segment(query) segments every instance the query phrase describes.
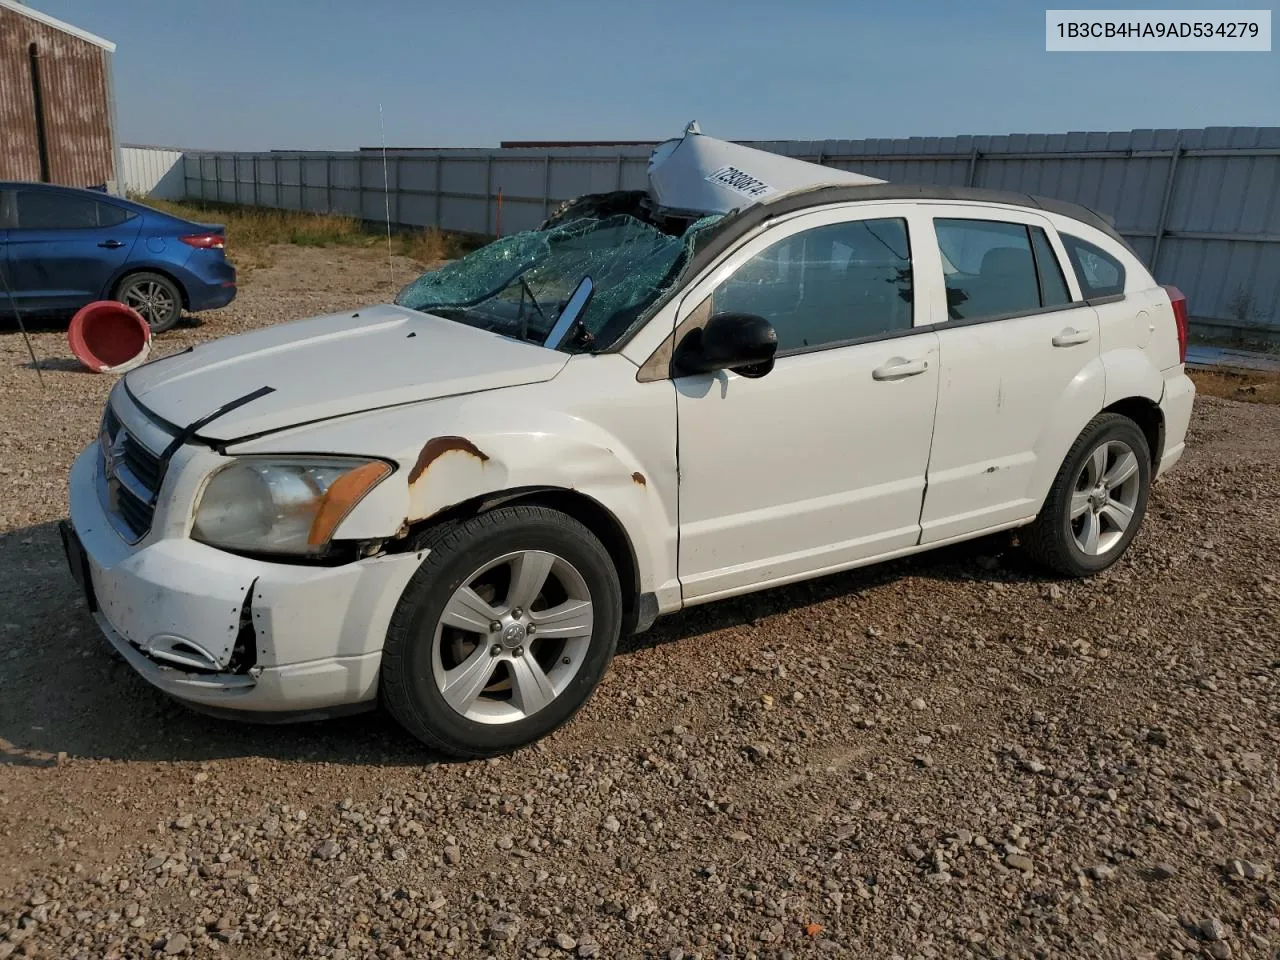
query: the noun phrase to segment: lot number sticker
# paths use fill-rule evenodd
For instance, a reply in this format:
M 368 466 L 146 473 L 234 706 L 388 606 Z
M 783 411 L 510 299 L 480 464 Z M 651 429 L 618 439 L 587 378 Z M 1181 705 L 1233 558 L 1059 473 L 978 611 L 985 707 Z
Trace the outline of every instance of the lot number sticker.
M 774 187 L 731 165 L 727 165 L 717 170 L 705 177 L 706 181 L 725 187 L 754 200 L 776 192 Z

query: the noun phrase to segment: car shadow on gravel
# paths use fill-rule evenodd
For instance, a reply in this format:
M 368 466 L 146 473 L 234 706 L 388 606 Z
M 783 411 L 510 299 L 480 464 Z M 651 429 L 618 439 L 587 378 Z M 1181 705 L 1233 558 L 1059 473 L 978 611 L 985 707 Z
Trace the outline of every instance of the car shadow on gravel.
M 110 650 L 89 615 L 65 564 L 55 522 L 0 533 L 0 706 L 0 765 L 52 766 L 68 758 L 195 762 L 237 757 L 260 757 L 286 762 L 418 766 L 443 759 L 415 742 L 381 711 L 311 723 L 264 725 L 214 719 L 189 710 L 150 687 Z M 880 586 L 908 576 L 947 580 L 1008 582 L 1045 579 L 1012 551 L 1007 537 L 982 539 L 927 554 L 697 607 L 662 619 L 648 632 L 621 640 L 620 655 L 759 621 L 767 617 Z
M 618 652 L 623 654 L 724 629 L 755 625 L 765 618 L 841 597 L 852 595 L 908 577 L 959 582 L 1058 582 L 1056 578 L 1033 565 L 1014 545 L 1011 533 L 1002 533 L 940 548 L 910 557 L 859 568 L 694 607 L 658 620 L 650 631 L 621 639 Z

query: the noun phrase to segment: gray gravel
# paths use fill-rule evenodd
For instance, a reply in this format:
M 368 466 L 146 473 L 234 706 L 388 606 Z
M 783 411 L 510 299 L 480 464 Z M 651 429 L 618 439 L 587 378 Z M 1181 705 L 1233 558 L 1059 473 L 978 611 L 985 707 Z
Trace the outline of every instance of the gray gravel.
M 0 957 L 741 957 L 1278 957 L 1280 934 L 1280 407 L 1199 401 L 1188 462 L 1156 487 L 1147 522 L 1125 561 L 1103 576 L 1081 583 L 1044 579 L 1001 538 L 692 610 L 625 644 L 601 690 L 575 721 L 541 744 L 500 760 L 455 764 L 428 754 L 379 714 L 298 727 L 251 727 L 206 719 L 163 699 L 107 654 L 64 571 L 53 522 L 63 513 L 66 467 L 93 434 L 108 381 L 50 362 L 42 395 L 13 334 L 0 347 L 0 750 Z M 384 296 L 386 262 L 344 252 L 297 250 L 253 276 L 232 308 L 163 340 L 166 347 Z M 59 332 L 39 335 L 45 357 L 66 357 Z

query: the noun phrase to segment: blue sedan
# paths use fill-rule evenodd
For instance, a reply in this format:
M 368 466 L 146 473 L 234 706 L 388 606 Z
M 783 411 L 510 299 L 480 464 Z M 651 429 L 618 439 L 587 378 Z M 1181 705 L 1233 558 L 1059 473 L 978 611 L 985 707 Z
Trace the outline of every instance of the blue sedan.
M 138 310 L 155 334 L 174 326 L 184 309 L 194 312 L 226 306 L 236 295 L 236 269 L 226 260 L 224 227 L 183 220 L 144 205 L 95 191 L 35 183 L 0 182 L 0 268 L 6 289 L 0 290 L 23 314 L 67 314 L 94 300 L 116 299 Z

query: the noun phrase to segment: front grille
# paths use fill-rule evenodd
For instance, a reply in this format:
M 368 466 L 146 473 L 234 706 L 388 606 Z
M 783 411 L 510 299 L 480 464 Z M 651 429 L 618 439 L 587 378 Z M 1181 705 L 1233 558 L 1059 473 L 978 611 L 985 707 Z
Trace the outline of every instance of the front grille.
M 125 430 L 122 441 L 122 457 L 123 463 L 153 496 L 159 488 L 163 473 L 163 463 L 160 457 L 150 452 Z
M 130 542 L 135 542 L 149 531 L 154 517 L 156 496 L 164 475 L 164 460 L 145 447 L 129 432 L 109 405 L 103 419 L 100 443 L 105 484 L 105 504 L 118 531 Z
M 154 516 L 154 506 L 139 499 L 117 484 L 113 492 L 113 506 L 116 514 L 123 522 L 135 538 L 139 538 L 149 530 Z

